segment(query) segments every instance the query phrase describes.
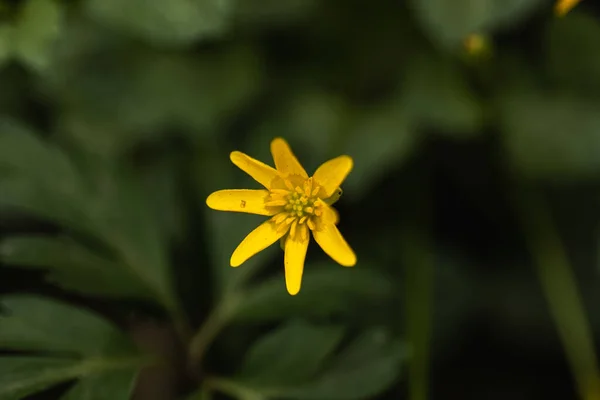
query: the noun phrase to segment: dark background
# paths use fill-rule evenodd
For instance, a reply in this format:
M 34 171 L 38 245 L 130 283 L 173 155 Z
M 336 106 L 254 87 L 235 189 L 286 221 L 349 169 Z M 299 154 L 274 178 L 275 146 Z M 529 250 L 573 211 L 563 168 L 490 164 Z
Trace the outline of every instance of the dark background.
M 95 0 L 50 3 L 43 0 L 0 2 L 0 138 L 4 129 L 35 136 L 61 149 L 83 175 L 95 175 L 86 184 L 98 190 L 98 176 L 107 181 L 124 174 L 143 188 L 143 201 L 150 206 L 168 255 L 178 294 L 195 330 L 227 295 L 228 282 L 239 278 L 245 265 L 233 271 L 226 262 L 237 244 L 261 218 L 210 211 L 203 202 L 212 191 L 227 188 L 254 188 L 258 186 L 228 161 L 229 151 L 238 150 L 271 164 L 268 144 L 276 135 L 286 138 L 309 173 L 328 158 L 348 153 L 356 162 L 337 207 L 341 216 L 340 229 L 360 259 L 354 270 L 342 269 L 311 244 L 305 271 L 340 269 L 333 274 L 305 281 L 296 303 L 271 302 L 220 329 L 196 380 L 179 371 L 165 381 L 179 393 L 193 392 L 207 374 L 234 375 L 250 345 L 291 318 L 345 326 L 350 338 L 371 327 L 381 327 L 408 348 L 394 380 L 366 399 L 409 398 L 424 399 L 416 387 L 427 387 L 430 399 L 575 399 L 577 390 L 556 325 L 579 329 L 551 318 L 551 304 L 566 304 L 569 315 L 580 311 L 560 279 L 545 293 L 538 272 L 566 268 L 576 276 L 590 330 L 597 340 L 600 332 L 598 254 L 600 134 L 600 7 L 587 0 L 562 19 L 552 15 L 553 2 L 481 0 L 481 6 L 458 0 L 328 0 L 194 0 Z M 0 139 L 0 239 L 26 234 L 70 235 L 103 255 L 102 239 L 88 237 L 55 212 L 54 198 L 60 199 L 61 171 L 14 142 Z M 151 348 L 180 345 L 165 330 L 171 326 L 160 303 L 133 294 L 114 297 L 88 291 L 87 287 L 48 282 L 46 271 L 8 259 L 0 271 L 0 293 L 40 293 L 95 309 L 127 330 L 149 340 Z M 282 255 L 276 245 L 247 269 L 262 268 L 241 285 L 251 286 L 275 278 L 283 297 Z M 480 34 L 488 41 L 484 49 L 469 48 L 462 41 L 470 34 Z M 122 216 L 130 212 L 109 195 L 106 202 Z M 363 269 L 373 276 L 365 280 L 348 277 Z M 18 188 L 4 183 L 16 176 L 25 185 Z M 39 185 L 56 195 L 46 198 L 37 191 Z M 432 339 L 427 341 L 428 321 L 432 321 Z M 25 170 L 42 179 L 34 184 Z M 32 196 L 42 203 L 30 207 Z M 556 253 L 565 250 L 567 263 Z

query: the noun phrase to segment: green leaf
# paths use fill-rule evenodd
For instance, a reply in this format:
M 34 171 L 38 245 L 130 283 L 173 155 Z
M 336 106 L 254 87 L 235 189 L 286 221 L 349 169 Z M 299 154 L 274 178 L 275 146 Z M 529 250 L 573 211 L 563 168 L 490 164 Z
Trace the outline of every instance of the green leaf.
M 48 388 L 62 381 L 75 378 L 74 374 L 69 369 L 74 365 L 74 360 L 69 359 L 38 357 L 5 357 L 0 357 L 0 400 L 19 400 L 29 395 Z
M 81 189 L 82 181 L 74 166 L 63 151 L 42 139 L 33 131 L 26 126 L 10 119 L 0 119 L 0 171 L 5 170 L 24 176 L 35 181 L 39 184 L 53 185 L 52 187 L 63 191 L 66 196 Z
M 89 379 L 93 380 L 98 376 L 103 376 L 108 373 L 128 375 L 132 379 L 128 381 L 122 379 L 119 384 L 115 379 L 108 381 L 110 391 L 104 393 L 101 389 L 94 393 L 86 392 L 91 396 L 65 398 L 71 400 L 101 400 L 108 399 L 105 394 L 113 395 L 112 399 L 126 400 L 130 398 L 129 393 L 133 382 L 134 372 L 142 366 L 141 357 L 128 357 L 106 356 L 81 359 L 73 359 L 45 357 L 0 356 L 0 400 L 19 400 L 29 395 L 49 388 L 59 383 L 80 378 L 82 383 Z M 77 390 L 76 394 L 83 393 L 76 387 L 72 390 Z M 97 384 L 96 388 L 104 386 Z
M 20 13 L 14 25 L 13 38 L 13 47 L 15 56 L 33 68 L 38 70 L 42 70 L 49 66 L 53 52 L 56 40 L 60 34 L 63 16 L 61 7 L 53 0 L 27 0 Z
M 261 217 L 219 212 L 206 207 L 205 211 L 208 235 L 207 242 L 211 250 L 211 264 L 214 269 L 217 286 L 223 292 L 234 292 L 247 280 L 277 254 L 284 259 L 277 245 L 273 245 L 254 256 L 238 268 L 231 268 L 230 263 L 230 256 L 246 235 L 264 221 Z
M 250 147 L 247 153 L 271 165 L 273 164 L 270 149 L 270 142 L 276 137 L 280 136 L 285 137 L 292 147 L 292 149 L 309 174 L 315 171 L 317 167 L 328 159 L 340 155 L 331 151 L 336 150 L 336 139 L 343 134 L 346 128 L 345 124 L 352 120 L 349 108 L 342 98 L 333 95 L 325 90 L 302 85 L 283 104 L 277 105 L 275 109 L 253 135 L 253 140 L 249 143 Z
M 390 387 L 398 378 L 405 353 L 403 346 L 382 329 L 373 329 L 364 333 L 340 351 L 338 355 L 332 355 L 342 339 L 341 330 L 330 327 L 319 327 L 293 322 L 287 324 L 257 342 L 250 351 L 244 364 L 244 368 L 235 385 L 240 393 L 253 393 L 254 398 L 267 398 L 309 400 L 355 400 L 372 398 Z M 261 377 L 261 379 L 248 379 L 248 376 Z
M 80 381 L 61 398 L 61 400 L 127 400 L 131 398 L 131 394 L 138 372 L 137 370 L 129 368 L 128 369 L 116 370 L 92 376 L 86 379 Z
M 0 400 L 16 400 L 51 387 L 58 383 L 80 379 L 72 390 L 77 395 L 69 399 L 105 400 L 108 392 L 115 399 L 127 399 L 138 369 L 147 363 L 147 359 L 137 353 L 134 345 L 127 337 L 108 322 L 94 314 L 57 301 L 35 296 L 14 295 L 6 297 L 1 301 L 2 311 L 0 318 L 0 348 L 43 353 L 43 356 L 0 356 Z
M 4 311 L 0 316 L 0 346 L 5 349 L 29 351 L 49 351 L 71 353 L 93 356 L 109 353 L 120 348 L 115 346 L 119 343 L 127 343 L 126 337 L 112 325 L 98 316 L 82 309 L 75 308 L 63 303 L 35 296 L 14 295 L 3 298 L 1 304 Z
M 598 155 L 600 151 L 600 104 L 559 93 L 538 93 L 524 89 L 511 91 L 501 98 L 501 113 L 504 144 L 510 161 L 518 172 L 530 178 L 561 180 L 579 180 L 596 179 L 600 169 L 600 159 Z
M 181 129 L 194 141 L 203 139 L 221 124 L 230 122 L 231 117 L 254 98 L 261 86 L 263 76 L 260 61 L 251 47 L 238 46 L 218 54 L 200 56 L 178 53 L 167 53 L 127 46 L 113 50 L 88 54 L 81 60 L 69 63 L 67 58 L 61 65 L 55 80 L 55 89 L 67 103 L 60 122 L 63 132 L 85 148 L 109 157 L 120 156 L 139 144 L 154 141 L 166 130 L 174 128 Z
M 1 66 L 12 57 L 13 46 L 12 42 L 13 38 L 13 27 L 7 24 L 0 24 L 0 66 Z
M 84 191 L 84 180 L 66 154 L 57 147 L 42 139 L 34 132 L 26 126 L 9 119 L 0 119 L 0 204 L 19 210 L 23 210 L 44 218 L 57 222 L 65 223 L 71 227 L 86 232 L 93 230 L 88 211 L 83 208 L 90 202 L 90 195 Z
M 284 325 L 275 331 L 262 337 L 249 351 L 243 363 L 239 376 L 241 380 L 254 387 L 279 387 L 304 382 L 311 378 L 321 369 L 322 365 L 336 348 L 343 337 L 343 328 L 332 326 L 314 326 L 298 321 L 293 321 Z
M 280 393 L 283 397 L 291 399 L 314 400 L 326 399 L 331 400 L 350 400 L 369 399 L 387 389 L 395 382 L 399 375 L 402 362 L 405 357 L 404 347 L 398 342 L 387 335 L 385 331 L 374 329 L 359 337 L 344 350 L 319 376 L 316 380 L 294 388 L 285 389 Z
M 173 0 L 169 1 L 155 0 L 131 0 L 127 1 L 115 0 L 87 0 L 86 9 L 90 16 L 99 22 L 113 28 L 161 45 L 185 45 L 190 44 L 199 39 L 217 36 L 225 32 L 228 26 L 231 0 Z
M 105 177 L 110 183 L 100 190 L 98 194 L 100 202 L 94 205 L 98 214 L 97 225 L 102 238 L 117 251 L 124 263 L 137 275 L 139 280 L 159 293 L 165 295 L 169 292 L 169 267 L 164 238 L 158 220 L 146 198 L 147 195 L 140 184 L 129 171 L 116 168 L 110 170 Z
M 453 47 L 459 45 L 466 36 L 473 33 L 486 32 L 499 27 L 518 22 L 532 12 L 538 5 L 542 4 L 544 0 L 415 0 L 410 0 L 413 10 L 428 34 L 442 45 Z
M 483 110 L 478 100 L 468 86 L 464 78 L 450 62 L 432 57 L 420 57 L 412 60 L 403 89 L 407 111 L 412 114 L 417 125 L 436 130 L 443 134 L 459 138 L 469 138 L 478 134 L 483 121 Z
M 9 212 L 19 211 L 26 212 L 34 216 L 55 222 L 63 224 L 69 228 L 83 232 L 94 233 L 93 224 L 88 215 L 83 208 L 86 203 L 80 200 L 69 199 L 58 187 L 54 188 L 42 187 L 32 180 L 18 177 L 0 177 L 0 205 Z
M 551 77 L 561 84 L 584 91 L 592 90 L 600 88 L 600 54 L 597 50 L 597 44 L 600 40 L 600 23 L 592 16 L 576 12 L 571 12 L 568 18 L 557 18 L 552 20 L 547 31 L 546 56 L 547 69 Z
M 238 305 L 234 318 L 241 321 L 254 321 L 277 320 L 287 316 L 326 316 L 344 312 L 351 309 L 353 302 L 362 303 L 368 302 L 378 303 L 393 295 L 393 286 L 386 277 L 373 270 L 342 268 L 331 263 L 308 264 L 304 274 L 301 294 L 297 296 L 289 296 L 285 289 L 284 279 L 282 275 L 259 284 L 249 290 L 243 297 L 243 302 Z
M 90 234 L 102 241 L 115 253 L 120 265 L 128 267 L 130 276 L 135 276 L 139 284 L 153 293 L 163 306 L 172 309 L 177 302 L 172 292 L 165 245 L 166 241 L 159 222 L 141 185 L 132 172 L 104 160 L 97 160 L 92 153 L 84 153 L 80 160 L 82 164 L 79 169 L 85 173 L 85 177 L 81 176 L 61 151 L 31 134 L 23 128 L 11 123 L 0 125 L 0 171 L 8 171 L 9 177 L 0 177 L 0 204 L 27 211 L 63 224 L 67 227 Z
M 383 107 L 378 106 L 358 116 L 354 124 L 355 128 L 350 131 L 339 146 L 339 154 L 349 154 L 354 160 L 354 169 L 343 184 L 343 188 L 347 195 L 343 198 L 358 201 L 361 195 L 367 194 L 370 189 L 377 184 L 379 179 L 388 171 L 401 164 L 411 154 L 417 143 L 418 133 L 412 125 L 413 122 L 411 116 L 400 101 L 393 101 Z
M 234 9 L 237 24 L 244 26 L 249 25 L 258 29 L 268 29 L 274 26 L 285 26 L 300 20 L 312 11 L 317 3 L 316 0 L 288 0 L 284 2 L 277 0 L 256 0 L 251 2 L 243 1 L 236 1 Z
M 41 268 L 48 269 L 50 273 L 48 277 L 51 281 L 68 290 L 82 293 L 86 295 L 99 295 L 113 297 L 151 298 L 148 288 L 144 287 L 131 270 L 115 261 L 98 255 L 69 238 L 31 237 L 14 237 L 6 239 L 0 243 L 0 258 L 7 264 L 24 268 Z

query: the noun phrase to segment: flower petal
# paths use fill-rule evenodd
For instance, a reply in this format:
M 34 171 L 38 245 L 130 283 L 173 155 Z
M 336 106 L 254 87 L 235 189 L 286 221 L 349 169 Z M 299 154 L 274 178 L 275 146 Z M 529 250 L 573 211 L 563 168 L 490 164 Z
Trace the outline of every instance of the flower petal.
M 313 235 L 316 241 L 323 250 L 327 254 L 334 260 L 343 266 L 350 267 L 354 266 L 357 262 L 356 255 L 347 243 L 337 228 L 334 224 L 324 224 L 318 229 L 313 231 Z
M 565 15 L 581 1 L 579 0 L 558 0 L 555 5 L 555 14 L 559 16 L 563 16 Z
M 310 239 L 308 233 L 308 228 L 306 224 L 302 224 L 297 226 L 297 231 L 295 235 L 288 235 L 285 245 L 285 254 L 284 258 L 286 286 L 289 294 L 291 295 L 295 295 L 300 291 L 304 266 L 305 259 Z
M 308 179 L 308 174 L 292 152 L 289 146 L 285 140 L 281 138 L 276 138 L 271 143 L 271 151 L 277 170 L 285 175 L 298 175 Z
M 278 232 L 276 224 L 270 219 L 263 223 L 247 235 L 234 251 L 230 260 L 230 265 L 233 267 L 237 267 L 256 254 L 270 246 L 282 237 L 287 232 L 284 230 Z
M 353 165 L 353 161 L 351 157 L 344 155 L 342 155 L 326 162 L 319 167 L 313 176 L 317 184 L 321 186 L 326 194 L 321 198 L 328 198 L 334 195 L 352 169 Z
M 206 200 L 207 206 L 215 210 L 246 213 L 270 216 L 275 215 L 279 210 L 274 207 L 265 207 L 265 200 L 270 193 L 266 190 L 258 190 L 234 189 L 232 190 L 223 190 L 217 191 L 208 196 Z
M 322 202 L 321 206 L 323 213 L 320 219 L 320 224 L 318 225 L 338 224 L 339 220 L 339 213 L 332 207 L 327 204 L 328 203 Z
M 270 188 L 271 183 L 278 175 L 277 171 L 273 168 L 239 151 L 235 151 L 230 154 L 230 157 L 232 163 L 245 172 L 262 185 L 267 188 Z

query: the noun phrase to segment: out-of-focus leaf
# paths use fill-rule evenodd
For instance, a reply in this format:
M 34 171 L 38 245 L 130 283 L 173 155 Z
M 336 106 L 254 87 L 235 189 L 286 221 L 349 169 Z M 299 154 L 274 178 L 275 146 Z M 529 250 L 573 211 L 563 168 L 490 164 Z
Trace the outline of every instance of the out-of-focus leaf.
M 174 307 L 176 302 L 172 291 L 165 237 L 158 220 L 147 198 L 147 194 L 140 183 L 129 170 L 121 168 L 113 168 L 101 164 L 97 173 L 102 175 L 95 183 L 95 197 L 88 205 L 90 213 L 95 216 L 94 221 L 97 227 L 98 236 L 117 253 L 122 264 L 127 265 L 137 277 L 140 282 L 153 291 L 158 300 L 167 308 Z
M 29 212 L 61 223 L 72 229 L 80 230 L 101 240 L 115 253 L 120 265 L 126 266 L 131 276 L 136 276 L 139 284 L 152 291 L 158 300 L 166 307 L 173 307 L 176 301 L 171 290 L 164 235 L 142 187 L 129 171 L 116 167 L 111 162 L 97 161 L 89 153 L 85 167 L 80 169 L 88 174 L 84 179 L 59 150 L 26 131 L 15 129 L 10 125 L 5 125 L 11 129 L 2 130 L 0 125 L 0 171 L 7 172 L 9 177 L 0 177 L 0 204 Z
M 49 270 L 49 280 L 68 290 L 79 292 L 88 295 L 99 295 L 117 297 L 151 298 L 148 288 L 144 287 L 137 278 L 126 266 L 117 264 L 118 262 L 98 255 L 69 238 L 30 237 L 13 237 L 6 239 L 0 243 L 0 259 L 7 264 L 27 268 L 43 268 Z
M 75 379 L 79 370 L 84 369 L 75 360 L 66 358 L 36 357 L 27 356 L 25 357 L 0 357 L 0 400 L 19 400 L 29 395 L 48 388 L 64 380 Z
M 72 229 L 84 232 L 89 232 L 93 231 L 92 225 L 88 216 L 81 208 L 84 202 L 74 202 L 58 190 L 54 191 L 45 187 L 40 187 L 34 182 L 28 179 L 13 177 L 0 178 L 0 204 L 7 212 L 11 213 L 15 211 L 20 212 L 25 212 L 31 215 L 51 221 L 64 224 Z
M 270 143 L 275 137 L 282 136 L 290 143 L 294 152 L 305 168 L 310 174 L 329 157 L 340 155 L 332 152 L 336 150 L 337 140 L 343 132 L 345 125 L 351 118 L 348 108 L 342 99 L 320 89 L 308 89 L 304 85 L 300 90 L 292 94 L 288 102 L 280 106 L 258 130 L 253 136 L 254 140 L 250 143 L 251 147 L 248 153 L 272 166 L 272 156 L 270 152 Z
M 482 122 L 482 107 L 469 88 L 460 73 L 448 62 L 432 58 L 420 58 L 413 60 L 408 71 L 403 91 L 405 96 L 406 108 L 412 115 L 416 123 L 454 137 L 472 137 L 478 133 Z
M 35 181 L 40 184 L 52 185 L 62 190 L 66 193 L 80 190 L 80 185 L 82 181 L 71 162 L 61 150 L 40 138 L 31 130 L 13 120 L 0 119 L 0 171 L 5 170 L 19 174 Z
M 244 296 L 244 300 L 236 309 L 235 320 L 277 320 L 286 316 L 325 316 L 343 312 L 352 309 L 352 302 L 379 302 L 388 298 L 393 294 L 393 287 L 388 278 L 372 270 L 355 269 L 351 270 L 335 266 L 329 263 L 307 265 L 303 279 L 301 295 L 295 296 L 289 296 L 285 289 L 283 275 L 266 281 L 249 290 Z
M 504 143 L 510 160 L 518 172 L 529 177 L 543 179 L 568 179 L 572 180 L 595 179 L 600 169 L 600 104 L 579 99 L 571 96 L 551 93 L 546 94 L 515 90 L 501 98 L 501 113 Z
M 0 24 L 0 66 L 10 59 L 12 55 L 12 51 L 13 43 L 12 45 L 13 35 L 13 27 L 7 24 Z
M 412 7 L 417 17 L 421 22 L 424 28 L 431 37 L 443 45 L 454 47 L 461 43 L 468 35 L 477 32 L 485 32 L 510 23 L 515 23 L 521 20 L 537 7 L 544 0 L 415 0 L 411 0 Z
M 147 362 L 144 357 L 136 353 L 133 343 L 112 325 L 98 316 L 84 310 L 76 308 L 60 302 L 35 296 L 10 296 L 3 299 L 0 317 L 0 348 L 26 351 L 43 352 L 45 356 L 0 356 L 0 400 L 16 400 L 50 387 L 58 383 L 75 379 L 82 379 L 77 385 L 103 387 L 98 380 L 102 379 L 116 399 L 127 399 L 136 371 Z M 94 396 L 85 398 L 102 400 L 106 398 L 94 392 Z
M 131 398 L 131 394 L 138 372 L 136 369 L 127 368 L 108 372 L 107 373 L 91 376 L 76 383 L 74 387 L 69 390 L 60 400 L 127 400 Z
M 118 30 L 161 45 L 188 45 L 199 39 L 217 36 L 225 32 L 228 25 L 232 4 L 231 0 L 173 0 L 169 1 L 155 0 L 131 0 L 127 1 L 115 0 L 87 0 L 86 9 L 90 16 L 99 22 Z
M 114 399 L 125 400 L 130 398 L 130 391 L 133 384 L 136 371 L 144 364 L 139 356 L 121 356 L 101 356 L 93 358 L 75 358 L 20 356 L 10 356 L 0 357 L 0 400 L 20 400 L 27 396 L 49 388 L 59 383 L 79 379 L 84 382 L 91 378 L 93 382 L 98 379 L 94 393 L 90 391 L 84 392 L 79 389 L 79 385 L 72 389 L 76 395 L 85 394 L 89 397 L 64 397 L 63 400 L 82 400 L 97 400 Z M 114 371 L 110 375 L 122 374 L 123 378 L 119 381 L 114 380 L 103 382 L 101 377 L 109 376 L 107 371 Z M 104 383 L 110 385 L 104 392 Z M 125 381 L 124 376 L 129 376 L 131 380 Z M 83 383 L 84 387 L 89 384 Z M 65 396 L 70 396 L 70 392 Z
M 242 0 L 237 0 L 234 7 L 233 7 L 237 23 L 243 26 L 248 25 L 258 28 L 271 28 L 274 26 L 283 26 L 295 22 L 308 14 L 317 3 L 315 0 L 290 0 L 283 2 L 276 0 L 261 0 L 250 2 Z
M 53 52 L 53 48 L 56 40 L 61 31 L 62 19 L 62 9 L 56 0 L 27 0 L 24 5 L 15 23 L 13 33 L 13 41 L 12 45 L 15 56 L 33 68 L 39 70 L 43 70 L 49 65 Z
M 391 169 L 400 165 L 411 153 L 417 143 L 418 135 L 412 124 L 411 116 L 401 103 L 394 101 L 380 108 L 376 108 L 359 115 L 355 123 L 355 128 L 351 130 L 339 147 L 339 154 L 349 154 L 354 160 L 354 169 L 343 184 L 343 190 L 349 194 L 344 199 L 357 200 L 371 188 L 378 183 L 378 179 Z
M 600 40 L 600 23 L 590 15 L 575 12 L 570 14 L 568 18 L 557 18 L 552 20 L 547 32 L 546 54 L 547 58 L 546 63 L 550 76 L 560 83 L 581 90 L 600 89 L 600 54 L 597 50 L 597 44 Z
M 104 155 L 119 155 L 142 142 L 148 142 L 154 139 L 167 128 L 183 129 L 194 140 L 204 137 L 250 101 L 261 87 L 262 73 L 260 62 L 250 48 L 244 46 L 204 57 L 132 49 L 114 50 L 107 61 L 107 53 L 94 53 L 72 63 L 70 68 L 61 69 L 56 78 L 56 89 L 65 102 L 65 112 L 61 121 L 62 131 L 85 147 Z
M 184 231 L 187 222 L 185 219 L 186 213 L 183 208 L 183 204 L 180 187 L 181 181 L 177 176 L 177 162 L 174 158 L 179 156 L 172 153 L 170 156 L 158 159 L 142 168 L 141 167 L 140 174 L 146 192 L 154 194 L 148 200 L 152 202 L 153 210 L 162 229 L 168 236 L 183 240 Z
M 39 351 L 48 351 L 83 354 L 92 356 L 117 350 L 122 351 L 121 347 L 115 347 L 116 343 L 127 343 L 125 336 L 105 320 L 89 312 L 57 301 L 35 296 L 15 296 L 2 298 L 1 304 L 3 312 L 0 316 L 1 327 L 0 334 L 0 347 L 5 349 Z
M 315 381 L 297 387 L 287 389 L 282 392 L 283 397 L 292 399 L 313 400 L 327 399 L 332 400 L 355 400 L 371 398 L 390 387 L 400 374 L 401 364 L 405 357 L 404 347 L 398 342 L 387 335 L 383 330 L 375 329 L 365 333 L 362 337 L 358 338 L 345 349 L 334 359 L 332 364 L 323 371 Z
M 313 377 L 319 371 L 326 360 L 333 352 L 342 340 L 344 332 L 340 327 L 332 326 L 314 326 L 298 321 L 293 321 L 288 323 L 271 333 L 262 337 L 250 350 L 246 356 L 239 374 L 239 379 L 254 387 L 277 387 L 291 385 L 304 382 Z
M 0 179 L 0 204 L 18 210 L 26 211 L 40 217 L 66 224 L 75 229 L 91 233 L 93 229 L 91 219 L 85 209 L 90 201 L 90 196 L 84 191 L 84 181 L 73 164 L 61 150 L 42 139 L 29 129 L 11 120 L 2 119 L 0 123 Z
M 210 237 L 208 241 L 211 247 L 211 258 L 219 284 L 224 289 L 230 290 L 249 278 L 268 260 L 273 258 L 280 250 L 277 245 L 277 243 L 262 251 L 247 261 L 239 268 L 232 268 L 230 265 L 230 257 L 233 252 L 246 235 L 263 222 L 259 217 L 254 216 L 236 215 L 232 213 L 222 213 L 210 209 L 206 210 L 208 230 Z
M 289 323 L 257 342 L 250 352 L 244 368 L 238 379 L 241 385 L 265 398 L 309 400 L 356 400 L 370 398 L 385 390 L 397 379 L 405 353 L 403 346 L 381 329 L 374 329 L 366 332 L 347 346 L 337 355 L 332 355 L 342 338 L 341 330 L 328 327 L 319 327 L 296 323 Z M 245 369 L 250 373 L 259 369 L 262 380 L 253 380 L 244 375 Z

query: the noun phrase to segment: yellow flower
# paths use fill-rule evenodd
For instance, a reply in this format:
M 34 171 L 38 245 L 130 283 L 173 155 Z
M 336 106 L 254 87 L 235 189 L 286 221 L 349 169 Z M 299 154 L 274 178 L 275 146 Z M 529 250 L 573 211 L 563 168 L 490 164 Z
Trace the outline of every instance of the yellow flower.
M 582 0 L 558 0 L 555 5 L 555 13 L 559 16 L 563 16 L 566 14 L 580 2 Z
M 208 196 L 206 203 L 212 209 L 223 211 L 241 212 L 268 216 L 272 217 L 249 233 L 233 252 L 230 261 L 231 267 L 237 267 L 254 255 L 280 240 L 285 253 L 284 259 L 286 286 L 289 293 L 294 296 L 300 290 L 305 258 L 310 238 L 309 231 L 326 254 L 343 266 L 350 267 L 356 265 L 356 256 L 335 225 L 339 222 L 338 213 L 330 206 L 339 199 L 341 192 L 340 186 L 353 167 L 352 157 L 343 155 L 326 162 L 317 169 L 312 177 L 309 176 L 292 152 L 286 141 L 281 138 L 275 138 L 271 143 L 271 151 L 276 169 L 269 166 L 238 151 L 231 152 L 230 158 L 233 163 L 266 188 L 257 190 L 238 189 L 217 191 Z
M 465 38 L 463 44 L 466 51 L 469 55 L 475 56 L 484 54 L 490 52 L 491 46 L 489 38 L 487 36 L 480 34 L 471 34 Z

